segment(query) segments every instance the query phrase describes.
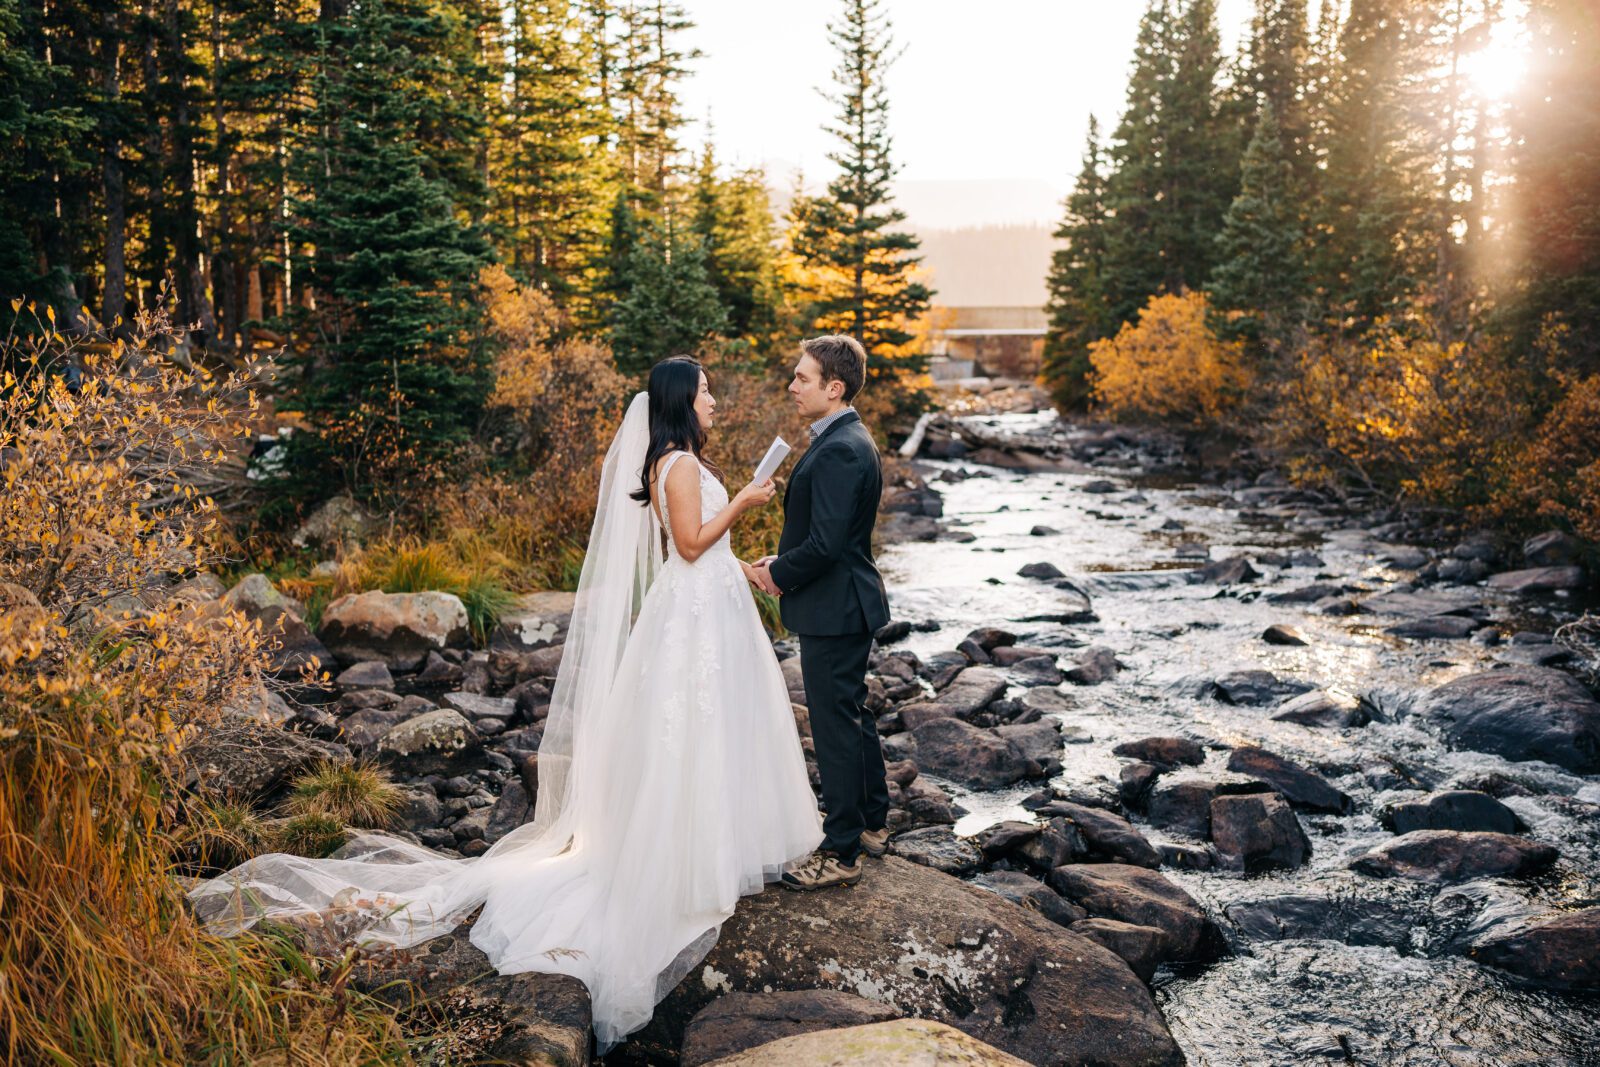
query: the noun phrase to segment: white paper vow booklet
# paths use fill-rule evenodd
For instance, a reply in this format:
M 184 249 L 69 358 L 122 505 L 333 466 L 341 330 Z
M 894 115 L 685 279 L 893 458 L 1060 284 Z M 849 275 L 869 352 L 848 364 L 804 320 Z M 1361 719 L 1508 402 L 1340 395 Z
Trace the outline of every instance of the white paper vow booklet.
M 776 437 L 758 466 L 752 479 L 753 483 L 759 484 L 771 478 L 791 450 L 790 446 L 780 437 Z

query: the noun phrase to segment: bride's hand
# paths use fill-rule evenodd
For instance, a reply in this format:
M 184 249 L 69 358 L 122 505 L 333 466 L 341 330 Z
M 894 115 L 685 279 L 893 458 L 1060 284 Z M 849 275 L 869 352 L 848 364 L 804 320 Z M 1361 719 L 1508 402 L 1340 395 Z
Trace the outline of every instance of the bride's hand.
M 772 480 L 768 480 L 759 484 L 753 482 L 746 485 L 736 496 L 733 502 L 738 508 L 741 513 L 764 505 L 770 501 L 776 492 L 776 488 Z

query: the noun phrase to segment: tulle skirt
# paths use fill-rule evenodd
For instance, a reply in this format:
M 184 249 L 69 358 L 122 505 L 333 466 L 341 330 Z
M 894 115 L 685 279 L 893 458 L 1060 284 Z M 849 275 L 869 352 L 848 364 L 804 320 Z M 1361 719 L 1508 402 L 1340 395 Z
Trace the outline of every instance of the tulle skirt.
M 672 554 L 646 594 L 604 706 L 583 712 L 574 739 L 570 797 L 553 827 L 521 826 L 475 859 L 448 857 L 385 832 L 362 832 L 329 859 L 309 859 L 276 853 L 256 858 L 189 891 L 199 917 L 219 933 L 236 933 L 260 919 L 321 913 L 345 916 L 355 941 L 405 947 L 450 931 L 483 905 L 469 936 L 500 973 L 535 971 L 572 975 L 585 983 L 592 1001 L 595 1036 L 602 1053 L 648 1022 L 656 1005 L 709 951 L 741 895 L 754 893 L 821 842 L 823 835 L 783 677 L 734 556 L 721 544 L 691 564 Z

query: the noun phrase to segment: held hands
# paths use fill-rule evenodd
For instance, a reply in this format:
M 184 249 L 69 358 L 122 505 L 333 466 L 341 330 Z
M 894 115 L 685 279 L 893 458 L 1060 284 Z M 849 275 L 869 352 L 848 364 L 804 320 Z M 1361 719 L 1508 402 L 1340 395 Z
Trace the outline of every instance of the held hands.
M 745 564 L 741 562 L 741 567 L 748 581 L 757 588 L 766 593 L 773 596 L 781 596 L 782 592 L 776 585 L 770 574 L 769 565 L 776 557 L 771 555 L 763 557 L 754 564 Z
M 738 492 L 733 501 L 741 513 L 768 504 L 776 492 L 776 486 L 770 478 L 761 483 L 751 482 Z

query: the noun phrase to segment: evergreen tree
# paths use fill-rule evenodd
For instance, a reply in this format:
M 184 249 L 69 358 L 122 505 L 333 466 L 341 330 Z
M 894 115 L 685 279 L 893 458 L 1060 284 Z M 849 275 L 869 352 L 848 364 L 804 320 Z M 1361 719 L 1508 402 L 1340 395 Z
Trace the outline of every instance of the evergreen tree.
M 1279 128 L 1280 141 L 1295 178 L 1305 189 L 1311 186 L 1313 163 L 1310 153 L 1310 120 L 1308 110 L 1307 81 L 1311 56 L 1307 0 L 1256 0 L 1249 42 L 1249 65 L 1243 80 L 1252 95 L 1250 120 L 1253 125 L 1263 101 L 1270 104 Z M 1335 6 L 1334 0 L 1325 0 L 1323 7 L 1330 14 Z
M 704 252 L 707 274 L 728 317 L 724 333 L 758 347 L 771 340 L 782 324 L 784 299 L 778 266 L 777 236 L 764 174 L 758 169 L 722 178 L 718 173 L 713 150 L 709 143 L 703 152 L 693 192 L 691 226 Z
M 727 316 L 707 269 L 705 250 L 693 233 L 672 230 L 662 223 L 648 222 L 629 251 L 621 286 L 622 294 L 610 311 L 611 343 L 619 370 L 637 377 L 660 359 L 692 352 L 726 328 Z
M 433 10 L 382 0 L 364 0 L 348 14 L 322 22 L 321 67 L 313 83 L 317 98 L 307 141 L 296 154 L 296 177 L 303 194 L 291 200 L 293 241 L 308 251 L 299 264 L 316 296 L 316 308 L 306 313 L 318 342 L 298 391 L 303 408 L 324 437 L 330 425 L 359 417 L 382 426 L 358 428 L 418 464 L 443 456 L 462 441 L 479 414 L 487 385 L 484 362 L 474 343 L 476 273 L 490 256 L 482 235 L 463 222 L 447 176 L 433 173 L 417 132 L 429 125 L 431 100 L 423 90 L 449 26 Z M 348 460 L 340 472 L 351 490 L 367 491 L 363 468 Z
M 913 234 L 897 228 L 907 216 L 892 204 L 891 182 L 897 169 L 892 162 L 885 74 L 894 59 L 891 27 L 880 0 L 845 0 L 842 19 L 829 25 L 829 37 L 840 59 L 832 74 L 836 89 L 827 96 L 837 109 L 835 123 L 827 129 L 841 144 L 828 158 L 840 168 L 824 195 L 799 202 L 793 248 L 813 277 L 816 289 L 811 317 L 815 328 L 850 333 L 867 350 L 869 375 L 876 377 L 893 372 L 894 367 L 918 368 L 926 361 L 922 354 L 905 351 L 915 338 L 908 326 L 927 312 L 931 291 L 913 276 L 919 242 Z
M 1180 9 L 1170 0 L 1152 0 L 1141 21 L 1124 114 L 1113 136 L 1105 195 L 1109 214 L 1103 280 L 1110 312 L 1118 322 L 1130 321 L 1152 294 L 1204 285 L 1216 255 L 1214 238 L 1237 186 L 1237 129 L 1216 91 L 1222 62 L 1213 0 L 1188 0 Z
M 503 87 L 490 156 L 499 237 L 512 269 L 565 303 L 585 295 L 590 267 L 600 253 L 605 233 L 608 168 L 599 147 L 606 125 L 583 53 L 580 17 L 571 0 L 510 0 L 501 35 L 497 78 Z
M 1600 81 L 1600 23 L 1596 22 L 1593 5 L 1577 0 L 1535 0 L 1529 15 L 1534 52 L 1527 83 L 1518 95 L 1514 119 L 1521 147 L 1515 163 L 1515 233 L 1518 250 L 1520 291 L 1512 294 L 1510 319 L 1517 341 L 1526 351 L 1549 315 L 1557 318 L 1568 330 L 1563 346 L 1576 373 L 1600 373 Z
M 1058 408 L 1064 411 L 1084 409 L 1089 398 L 1089 344 L 1112 334 L 1118 325 L 1109 312 L 1103 285 L 1107 213 L 1103 153 L 1097 120 L 1091 115 L 1084 159 L 1073 191 L 1066 201 L 1064 218 L 1052 236 L 1064 244 L 1054 251 L 1047 281 L 1050 323 L 1044 344 L 1042 372 Z
M 1218 239 L 1220 260 L 1208 286 L 1215 333 L 1227 340 L 1245 340 L 1259 353 L 1276 356 L 1294 327 L 1303 320 L 1309 285 L 1303 230 L 1299 218 L 1299 201 L 1291 156 L 1282 139 L 1270 95 L 1266 96 L 1241 168 L 1241 190 L 1231 206 Z
M 613 105 L 616 113 L 617 152 L 624 180 L 638 196 L 658 210 L 663 209 L 678 146 L 677 135 L 684 122 L 676 86 L 687 71 L 687 64 L 703 55 L 696 49 L 685 51 L 677 44 L 682 34 L 694 26 L 680 4 L 661 0 L 637 0 L 624 4 L 616 13 L 620 21 L 621 53 Z
M 1334 319 L 1357 331 L 1405 306 L 1417 291 L 1426 268 L 1424 257 L 1432 245 L 1427 233 L 1429 201 L 1436 179 L 1431 173 L 1438 162 L 1419 153 L 1417 131 L 1408 116 L 1407 92 L 1429 61 L 1399 10 L 1408 0 L 1354 0 L 1340 34 L 1338 69 L 1326 91 L 1325 122 L 1326 154 L 1317 213 L 1315 273 L 1322 288 L 1322 303 Z

